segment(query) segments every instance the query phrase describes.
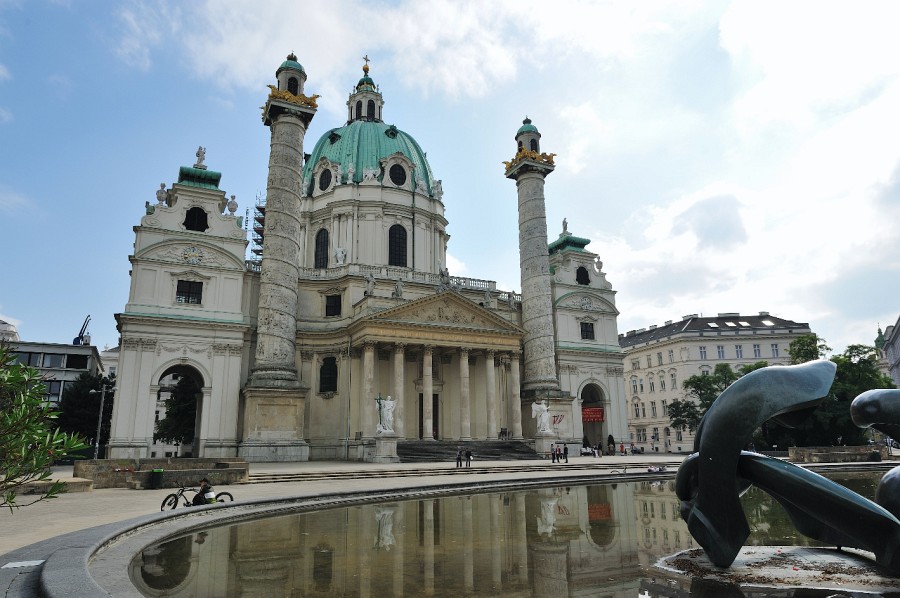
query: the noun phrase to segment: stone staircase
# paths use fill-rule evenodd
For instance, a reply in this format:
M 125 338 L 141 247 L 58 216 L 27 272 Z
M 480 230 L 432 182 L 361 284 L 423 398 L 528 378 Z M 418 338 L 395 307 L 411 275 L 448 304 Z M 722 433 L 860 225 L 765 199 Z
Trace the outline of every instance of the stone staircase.
M 504 440 L 470 441 L 466 442 L 415 440 L 406 440 L 397 442 L 397 453 L 402 463 L 449 462 L 455 462 L 457 447 L 471 451 L 473 456 L 473 462 L 484 460 L 534 460 L 540 458 L 531 446 L 522 441 Z

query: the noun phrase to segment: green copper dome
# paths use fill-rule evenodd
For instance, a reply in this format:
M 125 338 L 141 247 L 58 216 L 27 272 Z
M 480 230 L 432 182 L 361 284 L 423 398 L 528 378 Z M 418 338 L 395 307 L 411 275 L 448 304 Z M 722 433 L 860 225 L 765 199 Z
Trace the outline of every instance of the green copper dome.
M 378 170 L 381 181 L 381 160 L 398 152 L 407 158 L 416 168 L 410 175 L 423 180 L 427 195 L 434 196 L 433 176 L 425 154 L 412 136 L 392 125 L 377 121 L 356 120 L 342 127 L 330 130 L 319 139 L 304 167 L 304 180 L 308 186 L 306 190 L 311 195 L 314 183 L 312 175 L 313 169 L 323 157 L 334 163 L 340 163 L 342 174 L 346 174 L 351 164 L 354 171 L 353 182 L 357 183 L 362 182 L 365 170 Z
M 516 137 L 524 133 L 539 133 L 537 128 L 533 125 L 531 120 L 526 117 L 523 121 L 523 125 L 519 128 L 516 134 Z
M 276 77 L 282 70 L 295 70 L 305 74 L 305 71 L 301 64 L 297 61 L 297 57 L 292 53 L 288 55 L 286 60 L 279 67 L 276 72 Z

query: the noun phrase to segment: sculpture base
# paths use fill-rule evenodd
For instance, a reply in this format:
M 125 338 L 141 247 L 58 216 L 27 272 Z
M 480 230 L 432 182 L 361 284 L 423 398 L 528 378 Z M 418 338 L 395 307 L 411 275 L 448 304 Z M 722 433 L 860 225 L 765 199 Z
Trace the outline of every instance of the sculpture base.
M 691 585 L 691 594 L 704 595 L 749 595 L 728 592 L 729 588 L 779 588 L 777 596 L 789 597 L 795 595 L 790 589 L 797 588 L 798 595 L 809 596 L 811 590 L 822 590 L 825 597 L 831 591 L 846 593 L 854 592 L 853 596 L 864 595 L 881 596 L 883 592 L 896 591 L 899 579 L 886 576 L 884 570 L 876 566 L 873 553 L 854 549 L 817 548 L 784 546 L 744 546 L 730 568 L 719 568 L 712 564 L 701 549 L 688 550 L 660 559 L 655 567 L 667 573 L 685 577 L 682 581 Z
M 545 458 L 549 458 L 550 452 L 550 448 L 556 441 L 556 437 L 553 435 L 544 435 L 538 434 L 534 439 L 534 443 L 535 452 Z
M 397 435 L 386 435 L 375 436 L 374 448 L 367 446 L 365 452 L 365 461 L 375 463 L 398 463 L 400 460 L 397 454 Z

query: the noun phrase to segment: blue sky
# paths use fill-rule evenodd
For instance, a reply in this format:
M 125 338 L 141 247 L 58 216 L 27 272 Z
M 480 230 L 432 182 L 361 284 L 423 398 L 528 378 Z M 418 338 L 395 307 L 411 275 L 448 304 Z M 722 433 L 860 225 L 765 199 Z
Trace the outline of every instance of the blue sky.
M 292 1 L 172 2 L 0 0 L 0 221 L 4 257 L 0 279 L 0 318 L 16 324 L 23 340 L 70 342 L 89 313 L 94 344 L 117 344 L 114 316 L 127 302 L 133 230 L 161 182 L 174 182 L 179 166 L 194 164 L 197 145 L 206 146 L 208 167 L 223 172 L 221 187 L 238 198 L 241 215 L 264 190 L 269 137 L 258 116 L 278 64 L 293 50 L 308 73 L 307 92 L 322 95 L 307 140 L 307 152 L 323 133 L 345 122 L 347 95 L 360 76 L 364 53 L 385 98 L 384 118 L 417 138 L 445 192 L 451 274 L 496 280 L 502 289 L 519 290 L 515 183 L 504 178 L 501 164 L 515 153 L 514 134 L 526 114 L 542 132 L 542 149 L 557 153 L 557 169 L 547 180 L 546 197 L 551 242 L 567 217 L 571 233 L 589 238 L 617 295 L 620 333 L 688 315 L 762 311 L 808 323 L 839 352 L 851 343 L 868 343 L 900 314 L 900 227 L 900 38 L 895 32 L 900 6 L 893 2 L 415 2 Z

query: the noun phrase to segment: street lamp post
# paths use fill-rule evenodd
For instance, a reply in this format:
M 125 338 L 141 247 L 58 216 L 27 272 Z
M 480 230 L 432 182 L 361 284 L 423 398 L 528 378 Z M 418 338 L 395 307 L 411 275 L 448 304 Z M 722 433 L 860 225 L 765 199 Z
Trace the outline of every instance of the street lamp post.
M 94 460 L 98 460 L 100 441 L 100 437 L 104 406 L 105 400 L 105 396 L 108 386 L 104 384 L 101 387 L 101 396 L 100 407 L 98 417 L 97 429 L 95 443 Z M 97 394 L 97 390 L 91 390 L 89 394 Z

